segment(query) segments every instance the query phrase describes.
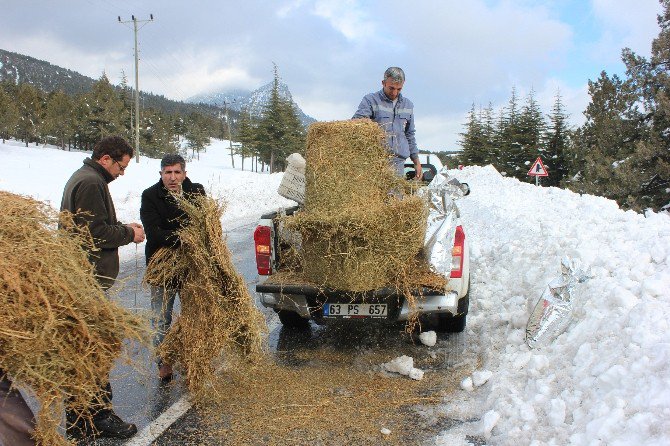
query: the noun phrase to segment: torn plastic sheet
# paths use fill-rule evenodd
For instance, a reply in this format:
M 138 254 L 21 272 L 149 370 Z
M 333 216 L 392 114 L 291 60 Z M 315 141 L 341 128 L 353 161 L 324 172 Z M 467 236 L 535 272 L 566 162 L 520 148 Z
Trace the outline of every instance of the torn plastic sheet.
M 442 169 L 435 177 L 427 187 L 421 190 L 421 194 L 427 198 L 429 203 L 429 213 L 427 223 L 427 228 L 424 241 L 424 255 L 432 267 L 439 273 L 446 275 L 451 271 L 452 253 L 452 248 L 454 240 L 454 228 L 460 213 L 454 201 L 470 193 L 467 185 L 461 183 L 455 178 L 449 176 L 447 169 Z
M 575 262 L 564 256 L 561 262 L 561 276 L 556 278 L 549 283 L 535 306 L 529 318 L 526 329 L 526 341 L 529 347 L 534 348 L 544 346 L 550 343 L 566 329 L 572 319 L 574 290 L 577 283 L 582 283 L 592 277 L 590 270 L 584 271 L 577 266 Z

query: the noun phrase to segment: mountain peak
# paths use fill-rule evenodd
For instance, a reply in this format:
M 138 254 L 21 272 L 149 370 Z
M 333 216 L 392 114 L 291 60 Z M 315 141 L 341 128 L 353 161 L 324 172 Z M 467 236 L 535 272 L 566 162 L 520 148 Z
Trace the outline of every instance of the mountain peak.
M 240 112 L 245 108 L 253 118 L 261 118 L 265 106 L 269 103 L 274 85 L 274 81 L 263 85 L 254 91 L 234 90 L 197 95 L 187 99 L 187 102 L 196 103 L 201 103 L 223 107 L 224 103 L 232 110 Z M 300 120 L 305 127 L 317 120 L 305 114 L 293 99 L 288 86 L 284 83 L 280 81 L 278 91 L 281 98 L 291 102 Z

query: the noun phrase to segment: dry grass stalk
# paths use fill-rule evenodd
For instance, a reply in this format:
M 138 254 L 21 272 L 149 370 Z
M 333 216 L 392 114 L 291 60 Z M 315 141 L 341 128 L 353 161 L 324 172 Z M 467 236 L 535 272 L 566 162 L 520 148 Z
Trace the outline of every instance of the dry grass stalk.
M 145 275 L 145 284 L 160 285 L 170 284 L 177 279 L 181 284 L 180 300 L 182 308 L 180 317 L 168 333 L 158 352 L 164 360 L 182 367 L 190 391 L 197 396 L 208 390 L 216 379 L 215 372 L 217 361 L 224 357 L 242 357 L 248 363 L 256 362 L 263 356 L 267 329 L 264 318 L 255 306 L 242 277 L 236 271 L 225 243 L 220 219 L 225 207 L 210 197 L 196 197 L 192 202 L 177 196 L 178 204 L 185 212 L 190 223 L 179 231 L 181 246 L 177 249 L 161 249 L 151 259 Z
M 352 356 L 349 352 L 313 351 L 306 353 L 312 364 L 298 368 L 271 363 L 263 363 L 243 373 L 232 373 L 217 383 L 217 397 L 196 406 L 213 438 L 225 438 L 227 444 L 263 445 L 348 444 L 406 444 L 410 440 L 416 440 L 414 406 L 418 404 L 432 405 L 441 402 L 443 397 L 442 389 L 437 390 L 432 380 L 414 381 L 403 377 L 389 376 L 351 364 Z M 394 433 L 386 438 L 379 432 L 382 427 L 389 427 Z M 379 360 L 390 360 L 387 355 Z
M 37 416 L 36 440 L 43 445 L 59 445 L 70 444 L 57 432 L 61 421 L 64 401 L 74 410 L 83 410 L 99 393 L 101 383 L 106 382 L 114 361 L 122 352 L 123 339 L 144 340 L 148 331 L 144 321 L 107 298 L 94 276 L 93 269 L 82 246 L 91 246 L 90 234 L 82 230 L 75 230 L 71 215 L 60 215 L 46 204 L 30 198 L 0 191 L 0 326 L 0 366 L 11 378 L 16 386 L 34 393 L 42 407 Z M 60 219 L 63 229 L 56 229 Z

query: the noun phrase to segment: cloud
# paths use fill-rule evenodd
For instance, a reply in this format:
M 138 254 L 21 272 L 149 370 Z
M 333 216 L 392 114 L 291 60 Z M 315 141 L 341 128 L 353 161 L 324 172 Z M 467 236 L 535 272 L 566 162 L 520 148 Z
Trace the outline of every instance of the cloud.
M 355 0 L 318 0 L 314 3 L 312 12 L 317 16 L 326 19 L 334 29 L 338 31 L 350 41 L 359 41 L 365 39 L 375 38 L 377 30 L 376 24 L 368 18 L 367 11 Z
M 630 48 L 639 53 L 646 55 L 650 54 L 651 42 L 659 33 L 659 27 L 656 18 L 663 10 L 658 0 L 592 0 L 592 6 L 596 21 L 600 22 L 603 31 L 599 47 L 607 46 L 619 49 L 626 47 Z

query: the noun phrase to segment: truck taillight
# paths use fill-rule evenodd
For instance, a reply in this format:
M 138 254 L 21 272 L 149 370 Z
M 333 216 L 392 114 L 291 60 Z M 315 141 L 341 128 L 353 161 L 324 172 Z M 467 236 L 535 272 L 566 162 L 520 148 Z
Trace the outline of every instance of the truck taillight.
M 258 225 L 254 232 L 254 237 L 256 256 L 257 269 L 259 275 L 270 275 L 272 271 L 271 258 L 272 260 L 272 234 L 270 226 Z
M 451 271 L 450 278 L 462 278 L 463 272 L 464 252 L 465 234 L 462 226 L 460 225 L 456 227 L 454 242 L 454 245 L 452 251 L 452 256 Z

